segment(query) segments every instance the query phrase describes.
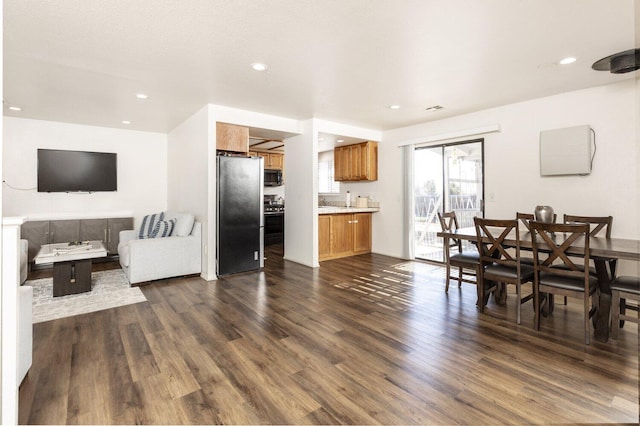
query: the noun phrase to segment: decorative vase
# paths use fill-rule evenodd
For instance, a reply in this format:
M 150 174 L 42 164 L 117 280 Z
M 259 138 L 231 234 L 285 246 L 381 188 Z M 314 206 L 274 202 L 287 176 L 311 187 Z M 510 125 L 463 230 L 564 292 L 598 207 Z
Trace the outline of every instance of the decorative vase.
M 536 221 L 548 223 L 553 223 L 554 213 L 554 209 L 550 206 L 537 206 L 534 212 L 534 216 Z

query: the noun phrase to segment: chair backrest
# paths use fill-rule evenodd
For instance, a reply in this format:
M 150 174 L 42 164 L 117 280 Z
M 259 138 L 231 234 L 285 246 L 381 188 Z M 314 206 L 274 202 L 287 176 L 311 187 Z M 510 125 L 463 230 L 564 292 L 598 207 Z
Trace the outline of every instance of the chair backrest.
M 589 264 L 589 224 L 557 224 L 532 221 L 530 224 L 531 228 L 531 239 L 533 251 L 534 267 L 536 274 L 542 272 L 574 278 L 584 278 L 586 289 L 588 285 L 589 275 L 589 269 L 580 266 Z M 554 262 L 558 266 L 558 261 L 563 263 L 563 268 L 553 268 Z M 576 264 L 574 260 L 579 259 L 585 260 Z M 575 247 L 577 242 L 581 243 L 579 247 Z
M 449 211 L 451 212 L 437 213 L 441 228 L 442 232 L 452 232 L 458 229 L 459 226 L 456 215 L 454 211 Z M 450 246 L 457 246 L 459 251 L 462 252 L 462 244 L 460 239 L 456 239 L 450 238 Z
M 516 219 L 520 221 L 526 228 L 529 232 L 530 229 L 529 222 L 535 220 L 535 218 L 534 214 L 516 212 Z
M 613 218 L 612 216 L 599 217 L 587 216 L 582 216 L 570 215 L 564 214 L 564 224 L 588 224 L 590 230 L 589 232 L 591 236 L 602 236 L 602 231 L 604 231 L 604 235 L 607 239 L 611 237 L 611 230 Z
M 474 217 L 474 222 L 476 230 L 477 244 L 482 264 L 497 263 L 511 267 L 519 267 L 520 249 L 518 220 L 502 220 Z M 505 238 L 515 230 L 516 243 L 515 257 L 509 250 L 511 246 L 505 244 Z

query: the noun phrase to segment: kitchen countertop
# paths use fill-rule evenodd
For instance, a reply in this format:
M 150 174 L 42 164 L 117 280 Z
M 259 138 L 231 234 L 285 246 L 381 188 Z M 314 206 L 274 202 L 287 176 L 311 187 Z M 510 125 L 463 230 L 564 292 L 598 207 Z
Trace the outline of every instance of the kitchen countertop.
M 318 206 L 318 214 L 330 214 L 353 213 L 359 213 L 376 212 L 381 211 L 379 207 L 366 207 L 361 208 L 355 207 L 350 207 L 324 206 Z

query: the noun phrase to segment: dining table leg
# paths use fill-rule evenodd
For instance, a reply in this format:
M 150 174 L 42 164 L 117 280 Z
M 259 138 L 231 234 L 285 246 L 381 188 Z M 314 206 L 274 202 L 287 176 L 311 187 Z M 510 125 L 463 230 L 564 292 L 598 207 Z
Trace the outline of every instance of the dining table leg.
M 593 259 L 595 264 L 599 288 L 600 292 L 598 309 L 596 313 L 595 328 L 594 336 L 596 340 L 603 342 L 607 342 L 609 337 L 609 321 L 611 305 L 611 291 L 610 287 L 611 281 L 611 277 L 606 266 L 606 260 L 600 259 Z

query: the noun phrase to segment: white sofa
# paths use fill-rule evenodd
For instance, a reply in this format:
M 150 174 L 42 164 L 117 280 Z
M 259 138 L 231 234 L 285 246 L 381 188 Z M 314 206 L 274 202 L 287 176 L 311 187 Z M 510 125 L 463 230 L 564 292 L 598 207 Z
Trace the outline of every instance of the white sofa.
M 118 247 L 119 261 L 131 284 L 173 277 L 201 273 L 201 223 L 193 221 L 193 226 L 189 235 L 158 238 L 138 239 L 138 230 L 126 230 L 120 232 L 120 239 Z
M 25 239 L 21 239 L 20 242 L 20 284 L 22 284 L 26 281 L 28 274 L 28 241 Z
M 32 364 L 33 325 L 32 318 L 33 287 L 28 285 L 18 287 L 18 309 L 19 314 L 18 323 L 18 382 L 21 383 L 30 368 Z

